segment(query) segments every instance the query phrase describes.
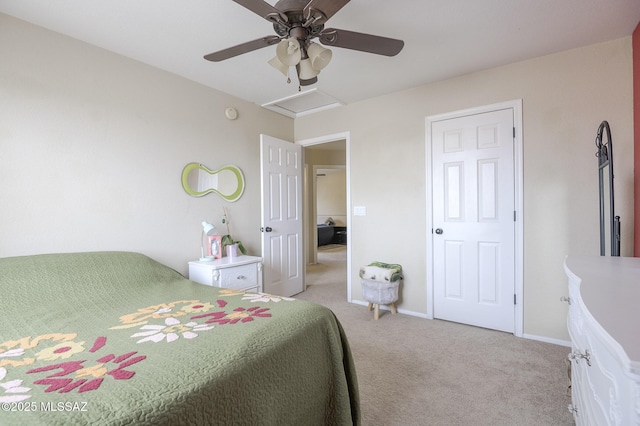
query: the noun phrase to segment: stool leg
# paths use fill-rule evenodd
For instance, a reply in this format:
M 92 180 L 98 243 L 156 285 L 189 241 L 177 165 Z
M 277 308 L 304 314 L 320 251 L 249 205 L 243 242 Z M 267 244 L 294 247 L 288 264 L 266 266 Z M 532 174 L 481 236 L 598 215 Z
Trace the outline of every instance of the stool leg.
M 391 312 L 392 314 L 396 314 L 397 313 L 397 309 L 396 308 L 395 303 L 391 303 L 390 306 Z
M 379 319 L 379 313 L 380 311 L 379 304 L 375 304 L 374 307 L 375 305 L 374 319 L 377 320 Z
M 368 306 L 368 310 L 371 311 L 373 310 L 373 303 L 371 302 L 369 302 Z

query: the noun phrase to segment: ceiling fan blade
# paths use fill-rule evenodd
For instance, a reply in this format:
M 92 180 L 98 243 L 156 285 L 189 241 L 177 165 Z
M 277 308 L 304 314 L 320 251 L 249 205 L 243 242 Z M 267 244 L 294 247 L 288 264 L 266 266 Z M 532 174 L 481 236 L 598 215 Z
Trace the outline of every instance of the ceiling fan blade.
M 215 62 L 219 62 L 230 58 L 262 48 L 271 45 L 278 43 L 280 41 L 280 37 L 271 35 L 273 36 L 267 36 L 247 42 L 225 49 L 205 55 L 204 59 Z
M 402 49 L 405 43 L 401 40 L 361 33 L 344 30 L 330 28 L 322 31 L 319 37 L 320 42 L 325 45 L 339 47 L 387 56 L 396 56 Z
M 351 0 L 310 0 L 304 8 L 303 15 L 307 18 L 314 16 L 313 11 L 320 11 L 324 17 L 316 21 L 317 24 L 322 24 L 330 18 L 348 3 Z
M 232 0 L 235 2 L 271 22 L 287 23 L 288 19 L 286 15 L 274 7 L 267 3 L 263 0 Z

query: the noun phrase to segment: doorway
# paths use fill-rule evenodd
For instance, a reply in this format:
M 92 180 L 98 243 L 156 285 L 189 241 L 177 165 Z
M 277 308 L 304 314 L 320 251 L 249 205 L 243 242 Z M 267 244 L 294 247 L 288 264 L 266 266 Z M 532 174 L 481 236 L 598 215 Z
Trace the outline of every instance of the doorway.
M 309 229 L 311 236 L 309 247 L 309 257 L 306 263 L 313 264 L 318 262 L 318 253 L 332 245 L 347 245 L 346 233 L 347 229 L 346 186 L 346 174 L 344 141 L 337 141 L 305 148 L 305 160 L 307 164 L 309 176 L 307 188 L 308 194 L 309 218 Z M 318 161 L 326 163 L 327 159 L 333 159 L 334 164 L 314 164 Z
M 327 259 L 326 265 L 333 265 L 336 256 L 341 257 L 344 271 L 344 259 L 346 255 L 346 276 L 341 277 L 347 281 L 347 300 L 351 303 L 351 272 L 350 223 L 350 201 L 349 142 L 349 133 L 345 132 L 296 142 L 304 147 L 305 167 L 304 227 L 305 239 L 305 259 L 313 270 L 314 276 L 320 271 L 325 269 L 314 266 L 324 255 Z M 344 185 L 339 190 L 342 203 L 335 200 L 329 203 L 330 207 L 324 207 L 322 211 L 318 211 L 316 197 L 317 193 L 316 184 L 318 179 L 322 180 L 320 187 L 327 181 L 336 180 Z M 326 221 L 332 221 L 334 226 L 329 230 L 324 230 L 323 234 L 333 230 L 334 234 L 327 242 L 326 237 L 322 236 L 324 244 L 318 248 L 318 224 L 322 224 Z
M 428 264 L 427 294 L 428 316 L 522 335 L 523 290 L 522 265 L 522 183 L 521 100 L 440 115 L 427 118 L 427 164 L 428 236 Z

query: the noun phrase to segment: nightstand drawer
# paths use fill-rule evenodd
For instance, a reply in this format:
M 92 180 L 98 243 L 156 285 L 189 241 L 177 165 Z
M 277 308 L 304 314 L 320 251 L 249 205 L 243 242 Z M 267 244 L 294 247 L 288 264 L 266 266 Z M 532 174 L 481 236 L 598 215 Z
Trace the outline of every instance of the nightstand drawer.
M 236 289 L 241 290 L 258 286 L 258 276 L 256 264 L 245 265 L 221 270 L 220 286 L 224 288 Z
M 262 258 L 258 257 L 244 255 L 233 258 L 226 257 L 207 262 L 195 261 L 189 262 L 189 279 L 202 284 L 210 286 L 226 288 L 237 290 L 244 290 L 262 292 Z

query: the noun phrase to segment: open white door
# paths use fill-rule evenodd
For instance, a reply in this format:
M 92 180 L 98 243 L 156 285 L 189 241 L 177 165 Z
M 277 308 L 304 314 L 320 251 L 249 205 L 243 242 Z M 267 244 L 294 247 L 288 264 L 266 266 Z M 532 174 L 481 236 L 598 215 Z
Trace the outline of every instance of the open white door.
M 264 260 L 263 281 L 265 292 L 283 296 L 291 296 L 304 291 L 304 280 L 303 237 L 302 196 L 303 174 L 302 146 L 266 135 L 260 135 L 261 160 L 262 256 Z

